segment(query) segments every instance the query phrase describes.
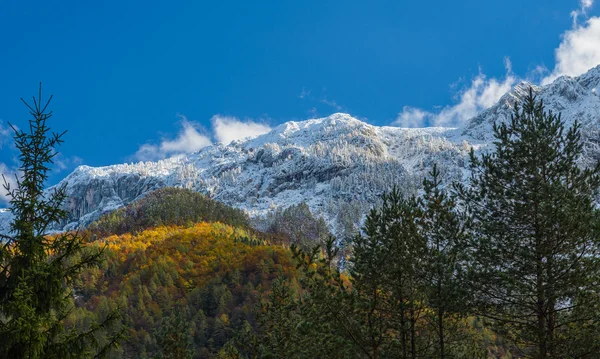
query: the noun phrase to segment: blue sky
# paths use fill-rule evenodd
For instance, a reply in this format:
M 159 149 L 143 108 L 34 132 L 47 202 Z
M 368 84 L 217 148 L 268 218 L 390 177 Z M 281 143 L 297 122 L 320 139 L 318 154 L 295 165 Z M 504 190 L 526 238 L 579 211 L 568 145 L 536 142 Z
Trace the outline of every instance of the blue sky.
M 198 148 L 215 141 L 228 142 L 241 134 L 261 133 L 282 122 L 347 112 L 370 123 L 380 125 L 457 125 L 472 113 L 486 107 L 515 82 L 526 78 L 538 83 L 561 74 L 576 75 L 592 63 L 600 63 L 600 44 L 600 30 L 600 13 L 592 0 L 414 1 L 113 1 L 29 1 L 0 2 L 0 172 L 15 171 L 14 152 L 5 129 L 8 121 L 22 127 L 27 121 L 27 111 L 18 98 L 34 95 L 41 80 L 47 93 L 54 93 L 52 128 L 69 131 L 52 181 L 57 181 L 80 163 L 95 166 L 159 158 Z

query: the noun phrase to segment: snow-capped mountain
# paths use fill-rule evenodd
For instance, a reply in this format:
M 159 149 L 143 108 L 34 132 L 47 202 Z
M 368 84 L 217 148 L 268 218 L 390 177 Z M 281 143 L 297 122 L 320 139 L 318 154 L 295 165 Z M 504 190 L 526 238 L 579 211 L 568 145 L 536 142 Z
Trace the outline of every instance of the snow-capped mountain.
M 66 185 L 69 198 L 66 204 L 69 214 L 69 221 L 61 224 L 60 228 L 72 228 L 88 224 L 104 213 L 125 205 L 154 189 L 165 186 L 185 187 L 202 192 L 222 202 L 245 210 L 253 217 L 261 217 L 278 207 L 285 207 L 305 201 L 316 215 L 323 216 L 338 235 L 348 234 L 358 226 L 367 210 L 376 203 L 380 194 L 395 185 L 409 192 L 417 190 L 423 177 L 436 162 L 449 181 L 466 179 L 467 154 L 472 146 L 476 151 L 491 148 L 492 123 L 509 119 L 514 104 L 525 96 L 530 87 L 545 103 L 548 109 L 562 113 L 563 120 L 569 125 L 577 119 L 582 123 L 587 146 L 584 162 L 600 160 L 598 125 L 600 121 L 600 66 L 579 77 L 561 77 L 550 85 L 539 87 L 522 82 L 501 98 L 497 104 L 482 112 L 459 128 L 414 128 L 380 127 L 367 124 L 346 114 L 338 113 L 325 118 L 284 123 L 266 134 L 253 138 L 236 141 L 226 146 L 220 145 L 209 146 L 196 153 L 158 161 L 116 165 L 96 168 L 81 166 L 57 185 Z M 0 232 L 6 227 L 9 216 L 7 212 L 0 212 Z
M 58 185 L 66 185 L 69 198 L 66 205 L 70 215 L 69 222 L 63 224 L 67 229 L 90 223 L 103 213 L 127 204 L 154 189 L 165 186 L 175 186 L 188 188 L 205 193 L 215 199 L 245 210 L 253 217 L 259 217 L 278 207 L 285 207 L 305 201 L 314 213 L 325 217 L 338 233 L 350 231 L 383 192 L 395 184 L 410 189 L 416 189 L 421 180 L 419 174 L 430 167 L 435 156 L 447 166 L 449 176 L 458 176 L 470 146 L 454 143 L 446 138 L 455 136 L 457 130 L 443 128 L 407 129 L 371 126 L 346 114 L 334 114 L 326 118 L 282 124 L 265 135 L 224 145 L 210 146 L 190 155 L 171 158 L 155 162 L 144 162 L 95 168 L 84 166 L 79 167 Z

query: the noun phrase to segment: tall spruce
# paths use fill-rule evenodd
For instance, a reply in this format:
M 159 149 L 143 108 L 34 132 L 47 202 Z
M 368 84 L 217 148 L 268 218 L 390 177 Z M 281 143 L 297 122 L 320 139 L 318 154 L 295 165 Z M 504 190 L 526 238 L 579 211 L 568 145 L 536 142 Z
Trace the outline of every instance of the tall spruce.
M 520 107 L 516 104 L 510 122 L 494 124 L 495 152 L 482 154 L 480 159 L 471 151 L 471 182 L 469 187 L 458 186 L 458 195 L 464 202 L 473 221 L 472 230 L 475 253 L 471 272 L 479 307 L 479 313 L 494 320 L 504 335 L 511 336 L 523 356 L 535 358 L 561 358 L 582 357 L 599 353 L 598 342 L 574 350 L 572 344 L 577 341 L 586 326 L 591 327 L 599 320 L 595 311 L 582 308 L 597 308 L 599 292 L 600 220 L 596 202 L 600 180 L 600 166 L 583 169 L 577 163 L 583 151 L 580 125 L 576 122 L 566 131 L 560 114 L 545 111 L 543 102 L 537 100 L 531 89 Z
M 66 214 L 61 206 L 67 197 L 63 186 L 47 194 L 43 191 L 53 159 L 56 155 L 55 147 L 61 144 L 64 133 L 51 133 L 46 121 L 53 115 L 46 111 L 52 97 L 43 103 L 41 85 L 39 93 L 31 105 L 24 101 L 32 117 L 24 130 L 13 126 L 15 145 L 19 152 L 20 176 L 16 178 L 17 187 L 12 189 L 5 178 L 4 187 L 10 199 L 10 209 L 15 217 L 11 223 L 11 236 L 3 235 L 0 250 L 0 358 L 77 358 L 107 355 L 110 348 L 116 345 L 120 335 L 108 338 L 100 335 L 115 319 L 118 313 L 113 312 L 102 322 L 82 328 L 66 328 L 63 323 L 73 308 L 73 293 L 69 288 L 82 269 L 96 264 L 101 260 L 102 252 L 87 249 L 84 239 L 71 232 L 52 236 L 46 235 L 51 224 L 65 220 Z
M 421 207 L 421 215 L 417 220 L 419 227 L 419 232 L 427 244 L 426 251 L 421 268 L 425 304 L 430 309 L 428 317 L 437 341 L 433 344 L 435 356 L 441 359 L 455 357 L 456 349 L 464 346 L 466 338 L 461 335 L 461 329 L 464 325 L 462 320 L 468 309 L 467 305 L 469 294 L 466 288 L 464 280 L 467 240 L 462 221 L 455 208 L 455 201 L 442 187 L 441 176 L 436 164 L 423 182 L 424 193 L 419 202 Z
M 399 358 L 405 359 L 423 357 L 429 345 L 428 332 L 424 331 L 420 323 L 424 313 L 421 270 L 426 247 L 426 243 L 418 231 L 417 220 L 421 215 L 417 200 L 413 197 L 406 199 L 399 189 L 395 188 L 382 196 L 382 207 L 371 210 L 366 219 L 362 235 L 357 236 L 354 241 L 350 272 L 354 289 L 369 296 L 368 312 L 371 316 L 380 315 L 366 321 L 377 323 L 379 327 L 378 333 L 384 339 L 388 354 L 397 353 Z
M 298 300 L 301 321 L 299 328 L 308 340 L 302 344 L 311 348 L 304 351 L 304 358 L 329 358 L 333 359 L 362 358 L 374 359 L 381 358 L 381 343 L 377 324 L 369 321 L 371 298 L 362 296 L 358 288 L 350 288 L 347 279 L 336 265 L 338 256 L 338 249 L 335 245 L 336 239 L 331 236 L 325 241 L 323 248 L 315 247 L 310 253 L 292 246 L 292 251 L 301 271 L 299 282 L 302 292 Z

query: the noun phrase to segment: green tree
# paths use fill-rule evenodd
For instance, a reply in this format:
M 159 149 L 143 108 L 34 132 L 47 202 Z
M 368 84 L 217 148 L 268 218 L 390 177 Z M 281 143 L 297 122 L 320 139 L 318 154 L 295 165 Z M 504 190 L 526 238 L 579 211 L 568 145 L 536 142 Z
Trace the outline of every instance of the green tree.
M 292 290 L 288 281 L 282 278 L 278 278 L 272 283 L 271 292 L 268 296 L 266 301 L 260 303 L 257 319 L 261 333 L 259 337 L 254 337 L 254 341 L 250 345 L 246 344 L 246 347 L 253 358 L 301 358 L 306 350 L 309 343 L 306 340 L 308 336 L 303 336 L 299 326 L 300 321 L 299 312 L 299 307 L 297 299 Z
M 340 359 L 363 358 L 377 358 L 372 353 L 371 338 L 365 336 L 364 307 L 360 305 L 354 291 L 349 288 L 340 271 L 333 263 L 337 255 L 337 250 L 334 246 L 334 241 L 331 236 L 326 242 L 324 249 L 317 247 L 308 252 L 292 247 L 300 272 L 298 293 L 294 288 L 296 283 L 282 277 L 273 282 L 272 291 L 261 304 L 256 312 L 258 330 L 254 331 L 247 326 L 245 331 L 235 341 L 236 350 L 229 349 L 224 357 L 237 358 L 295 358 L 300 359 L 319 358 Z
M 481 314 L 495 320 L 505 335 L 511 335 L 524 356 L 538 358 L 559 358 L 580 357 L 577 353 L 563 351 L 577 340 L 574 329 L 591 325 L 599 319 L 593 310 L 581 310 L 596 307 L 598 300 L 600 240 L 600 219 L 595 200 L 600 182 L 600 166 L 583 169 L 576 164 L 583 151 L 580 125 L 576 122 L 566 132 L 560 114 L 545 111 L 542 101 L 538 101 L 531 91 L 521 106 L 516 105 L 510 121 L 493 125 L 496 151 L 482 154 L 480 159 L 471 152 L 471 182 L 469 187 L 458 186 L 458 194 L 464 202 L 473 221 L 472 230 L 475 249 L 472 272 Z M 598 341 L 593 347 L 581 348 L 598 353 Z
M 307 354 L 306 358 L 337 358 L 341 359 L 352 358 L 381 358 L 383 341 L 381 328 L 375 319 L 383 317 L 373 305 L 372 292 L 362 292 L 351 284 L 346 276 L 336 264 L 339 250 L 335 245 L 336 239 L 331 235 L 325 242 L 324 248 L 315 247 L 311 252 L 305 252 L 292 247 L 296 259 L 301 270 L 299 281 L 302 292 L 300 298 L 300 312 L 302 327 L 306 333 L 310 333 L 309 342 L 313 344 L 313 348 Z
M 467 289 L 465 278 L 465 269 L 468 241 L 463 222 L 456 209 L 456 204 L 454 198 L 450 196 L 444 188 L 438 168 L 435 164 L 432 170 L 423 182 L 424 193 L 418 202 L 421 208 L 420 217 L 416 219 L 419 226 L 419 235 L 424 238 L 427 248 L 420 267 L 424 298 L 424 302 L 429 310 L 427 316 L 437 339 L 433 346 L 433 355 L 441 359 L 448 358 L 457 358 L 459 352 L 465 352 L 465 348 L 470 348 L 467 352 L 470 358 L 479 357 L 486 354 L 481 352 L 480 347 L 465 325 L 464 316 L 468 314 L 469 291 Z
M 155 357 L 158 359 L 191 359 L 194 353 L 192 335 L 190 330 L 189 317 L 188 312 L 186 308 L 176 308 L 172 315 L 163 318 L 161 324 L 155 333 L 156 343 L 159 349 L 159 354 Z
M 419 235 L 417 221 L 421 214 L 416 198 L 405 199 L 399 189 L 396 188 L 382 196 L 383 202 L 381 208 L 371 210 L 365 221 L 364 235 L 359 235 L 354 239 L 350 273 L 354 289 L 361 293 L 368 314 L 366 322 L 374 342 L 375 335 L 381 336 L 381 349 L 385 352 L 399 352 L 399 358 L 416 358 L 423 354 L 423 350 L 427 346 L 424 342 L 424 335 L 420 335 L 420 319 L 423 313 L 422 283 L 419 270 L 426 247 L 423 237 Z
M 33 117 L 24 131 L 11 125 L 14 132 L 15 147 L 20 151 L 20 177 L 16 178 L 18 188 L 11 188 L 5 178 L 4 188 L 11 199 L 10 204 L 14 218 L 11 224 L 11 236 L 2 236 L 3 241 L 0 251 L 0 357 L 11 358 L 77 358 L 107 354 L 109 349 L 117 344 L 120 334 L 106 339 L 100 335 L 116 318 L 116 312 L 107 315 L 104 321 L 81 328 L 66 328 L 64 322 L 73 308 L 73 293 L 69 288 L 82 269 L 98 264 L 102 257 L 102 251 L 93 251 L 86 247 L 84 239 L 73 233 L 65 233 L 50 237 L 46 235 L 50 225 L 63 221 L 67 216 L 62 207 L 66 194 L 63 186 L 48 194 L 44 194 L 44 185 L 53 160 L 57 153 L 54 148 L 61 143 L 63 134 L 52 133 L 46 123 L 53 113 L 46 111 L 52 97 L 44 104 L 40 85 L 39 95 L 31 105 L 24 101 Z

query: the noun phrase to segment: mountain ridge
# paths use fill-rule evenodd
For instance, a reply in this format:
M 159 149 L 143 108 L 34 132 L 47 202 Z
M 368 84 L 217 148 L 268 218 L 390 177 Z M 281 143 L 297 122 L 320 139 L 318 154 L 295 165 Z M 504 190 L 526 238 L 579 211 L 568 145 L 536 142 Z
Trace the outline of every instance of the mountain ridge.
M 523 98 L 531 88 L 550 110 L 561 113 L 568 127 L 577 119 L 582 123 L 586 152 L 583 165 L 600 160 L 600 65 L 577 77 L 561 77 L 542 88 L 523 81 L 501 97 L 497 103 L 477 115 L 458 128 L 431 127 L 409 128 L 370 125 L 347 114 L 335 113 L 324 118 L 285 122 L 260 136 L 234 141 L 227 145 L 215 144 L 190 154 L 161 160 L 99 167 L 80 166 L 58 184 L 66 186 L 69 197 L 65 206 L 69 214 L 69 219 L 54 230 L 72 229 L 87 225 L 105 213 L 126 205 L 155 189 L 168 186 L 187 188 L 207 195 L 212 198 L 245 211 L 253 218 L 264 218 L 278 207 L 286 207 L 305 201 L 315 215 L 324 217 L 334 232 L 341 236 L 347 236 L 360 227 L 364 214 L 378 201 L 379 195 L 396 184 L 411 194 L 418 190 L 422 178 L 436 162 L 447 180 L 463 180 L 468 176 L 467 155 L 472 147 L 477 151 L 491 149 L 493 121 L 509 121 L 515 103 Z M 10 216 L 0 212 L 0 232 L 7 230 Z

